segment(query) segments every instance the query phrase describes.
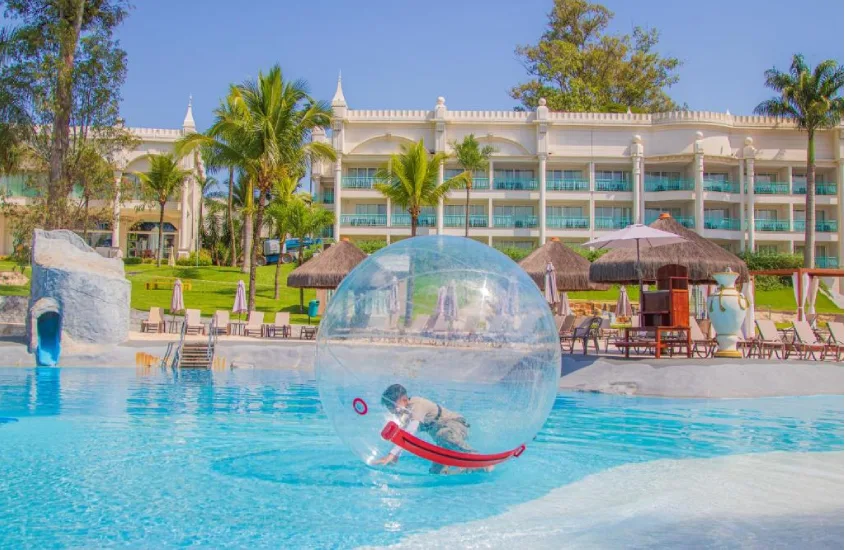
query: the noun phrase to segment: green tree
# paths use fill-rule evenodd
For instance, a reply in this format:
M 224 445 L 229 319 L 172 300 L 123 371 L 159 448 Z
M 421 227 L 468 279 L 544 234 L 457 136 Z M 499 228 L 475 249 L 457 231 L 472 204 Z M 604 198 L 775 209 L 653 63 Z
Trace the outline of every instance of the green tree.
M 488 168 L 490 155 L 496 152 L 495 148 L 489 145 L 482 147 L 473 134 L 468 134 L 461 142 L 453 141 L 451 145 L 454 151 L 454 155 L 458 163 L 465 170 L 461 175 L 464 179 L 466 190 L 465 223 L 465 236 L 469 238 L 470 202 L 470 196 L 473 184 L 473 180 L 475 172 L 484 171 Z
M 280 220 L 280 225 L 294 238 L 300 239 L 297 258 L 297 265 L 302 265 L 303 261 L 304 246 L 302 246 L 306 238 L 319 236 L 323 230 L 333 225 L 334 221 L 333 213 L 317 205 L 309 204 L 300 197 L 293 197 L 278 213 Z M 304 291 L 300 288 L 300 311 L 304 313 Z
M 677 106 L 664 91 L 678 81 L 677 70 L 682 63 L 675 57 L 663 57 L 655 51 L 659 40 L 658 30 L 635 27 L 632 33 L 616 35 L 605 33 L 614 14 L 604 6 L 583 0 L 555 0 L 553 8 L 548 17 L 548 27 L 536 45 L 519 45 L 515 51 L 532 79 L 511 89 L 510 95 L 521 103 L 518 109 L 536 109 L 541 98 L 546 98 L 549 109 L 560 111 L 599 111 L 622 112 L 629 108 L 638 112 L 656 112 L 674 110 Z
M 843 65 L 838 66 L 834 60 L 825 60 L 812 70 L 806 63 L 802 55 L 796 53 L 793 57 L 789 71 L 784 73 L 775 68 L 765 71 L 765 85 L 781 95 L 762 102 L 754 109 L 755 113 L 785 118 L 792 121 L 807 133 L 808 139 L 807 150 L 804 266 L 810 268 L 815 267 L 815 139 L 817 130 L 835 127 L 842 121 L 843 111 Z
M 168 154 L 148 155 L 150 167 L 148 172 L 136 173 L 147 196 L 159 205 L 160 213 L 158 228 L 158 241 L 157 264 L 160 268 L 164 245 L 162 235 L 162 231 L 164 220 L 164 209 L 167 201 L 178 198 L 184 180 L 192 175 L 192 171 L 179 167 L 179 160 Z M 188 228 L 182 228 L 184 232 Z
M 290 230 L 286 225 L 286 209 L 289 203 L 298 198 L 294 195 L 299 187 L 300 177 L 283 177 L 274 184 L 271 201 L 267 208 L 269 222 L 270 234 L 279 240 L 280 250 L 276 264 L 274 279 L 274 300 L 278 300 L 280 296 L 280 282 L 281 266 L 283 262 L 283 256 L 281 249 Z
M 31 91 L 28 83 L 22 81 L 9 72 L 13 54 L 13 49 L 17 39 L 15 32 L 7 29 L 0 29 L 0 175 L 14 174 L 17 170 L 24 152 L 24 147 L 31 134 L 32 122 L 27 108 L 27 104 L 31 97 Z

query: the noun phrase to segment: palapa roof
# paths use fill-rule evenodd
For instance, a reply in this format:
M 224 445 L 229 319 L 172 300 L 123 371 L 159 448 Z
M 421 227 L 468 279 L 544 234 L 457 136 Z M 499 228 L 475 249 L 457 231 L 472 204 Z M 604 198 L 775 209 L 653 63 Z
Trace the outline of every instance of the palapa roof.
M 599 290 L 607 289 L 608 285 L 590 282 L 589 278 L 590 262 L 585 258 L 555 238 L 553 238 L 518 263 L 535 282 L 541 290 L 545 290 L 545 277 L 547 264 L 551 262 L 555 268 L 558 291 Z
M 287 283 L 288 287 L 335 289 L 349 272 L 368 256 L 349 241 L 342 240 L 293 270 L 288 276 Z
M 678 264 L 687 268 L 690 282 L 695 284 L 713 282 L 711 275 L 729 268 L 740 274 L 739 280 L 748 280 L 748 270 L 745 262 L 735 255 L 709 240 L 684 227 L 665 212 L 649 226 L 654 228 L 673 233 L 685 238 L 686 242 L 655 247 L 641 250 L 640 259 L 644 281 L 655 281 L 658 268 L 671 264 Z M 635 284 L 638 280 L 636 267 L 637 259 L 636 249 L 614 249 L 592 263 L 589 271 L 591 280 L 597 282 Z

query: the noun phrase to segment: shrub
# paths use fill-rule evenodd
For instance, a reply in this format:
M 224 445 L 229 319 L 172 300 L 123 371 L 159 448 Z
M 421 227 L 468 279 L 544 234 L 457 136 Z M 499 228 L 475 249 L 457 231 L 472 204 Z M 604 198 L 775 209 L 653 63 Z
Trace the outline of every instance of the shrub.
M 498 250 L 509 257 L 515 262 L 519 262 L 530 254 L 534 250 L 529 248 L 513 247 L 497 247 L 497 251 Z
M 746 264 L 749 270 L 758 270 L 791 269 L 798 268 L 803 266 L 803 256 L 796 254 L 777 254 L 753 252 L 743 252 L 738 255 Z M 755 289 L 760 290 L 777 290 L 786 287 L 792 287 L 791 277 L 765 276 L 755 276 Z
M 368 254 L 371 254 L 387 246 L 386 241 L 382 240 L 365 240 L 354 243 L 359 249 Z
M 143 262 L 142 258 L 136 257 L 124 257 L 123 261 L 125 265 L 135 265 L 142 264 Z
M 570 246 L 574 251 L 592 263 L 593 262 L 605 254 L 610 251 L 607 249 L 600 249 L 592 250 L 578 246 Z
M 176 264 L 180 266 L 212 266 L 212 261 L 211 256 L 208 250 L 202 249 L 199 254 L 199 259 L 198 261 L 196 252 L 191 252 L 188 257 L 177 259 Z

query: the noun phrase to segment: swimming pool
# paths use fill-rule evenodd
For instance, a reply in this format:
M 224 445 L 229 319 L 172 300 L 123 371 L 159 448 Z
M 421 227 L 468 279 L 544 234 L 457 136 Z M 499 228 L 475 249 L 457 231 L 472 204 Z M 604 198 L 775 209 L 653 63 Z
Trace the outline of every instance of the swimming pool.
M 773 451 L 808 452 L 843 450 L 843 404 L 841 396 L 739 400 L 681 400 L 570 393 L 560 393 L 549 421 L 524 455 L 491 473 L 454 476 L 398 476 L 366 468 L 342 446 L 323 414 L 310 373 L 283 370 L 187 371 L 180 373 L 113 368 L 0 369 L 0 547 L 70 547 L 198 545 L 208 547 L 349 547 L 397 543 L 405 536 L 489 517 L 614 466 L 671 458 L 702 458 Z

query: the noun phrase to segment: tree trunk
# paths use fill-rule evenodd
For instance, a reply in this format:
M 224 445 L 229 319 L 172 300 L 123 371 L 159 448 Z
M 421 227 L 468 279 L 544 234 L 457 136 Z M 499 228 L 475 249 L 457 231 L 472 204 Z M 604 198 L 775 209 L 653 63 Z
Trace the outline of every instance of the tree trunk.
M 253 212 L 253 188 L 251 182 L 248 186 L 247 204 L 244 209 L 244 226 L 245 230 L 243 254 L 244 258 L 242 270 L 243 273 L 250 273 L 251 267 L 253 260 L 253 248 L 252 244 L 253 240 L 254 225 Z
M 411 237 L 415 237 L 416 236 L 418 220 L 418 214 L 411 212 Z
M 260 240 L 260 235 L 263 222 L 265 193 L 259 193 L 258 205 L 256 211 L 256 217 L 254 223 L 250 255 L 249 279 L 250 283 L 249 292 L 248 307 L 250 311 L 255 310 L 255 303 L 256 287 L 255 289 L 257 266 L 257 257 L 261 243 Z
M 469 231 L 470 209 L 470 195 L 472 187 L 472 176 L 470 173 L 467 178 L 466 191 L 466 196 L 465 219 L 465 237 L 469 238 Z
M 303 248 L 304 237 L 299 237 L 299 246 L 298 253 L 297 266 L 301 266 L 303 262 Z M 301 286 L 299 290 L 300 300 L 300 312 L 305 314 L 304 303 L 304 290 Z
M 232 199 L 234 182 L 234 167 L 230 166 L 229 169 L 229 189 L 227 205 L 228 221 L 227 219 L 230 235 L 231 267 L 237 267 L 237 253 L 236 238 L 234 230 L 233 209 L 233 197 Z
M 161 267 L 161 260 L 162 258 L 164 245 L 163 240 L 163 222 L 164 214 L 165 202 L 160 202 L 160 216 L 158 228 L 158 239 L 157 262 L 157 267 Z
M 804 267 L 809 268 L 815 267 L 815 156 L 814 132 L 810 130 L 808 136 L 807 163 L 805 209 L 805 236 Z
M 199 252 L 203 247 L 203 239 L 202 241 L 204 227 L 203 226 L 203 195 L 201 190 L 200 195 L 198 218 L 197 251 L 197 256 L 199 259 Z
M 279 232 L 280 249 L 276 265 L 275 273 L 274 288 L 274 300 L 279 300 L 280 275 L 283 256 L 282 251 L 282 244 L 284 241 L 284 236 Z
M 83 227 L 83 239 L 87 241 L 89 221 L 89 204 L 90 200 L 86 193 L 84 197 L 84 204 Z

